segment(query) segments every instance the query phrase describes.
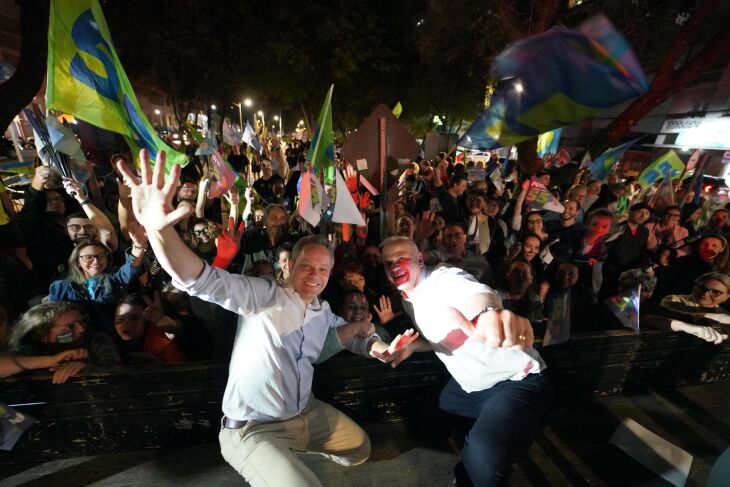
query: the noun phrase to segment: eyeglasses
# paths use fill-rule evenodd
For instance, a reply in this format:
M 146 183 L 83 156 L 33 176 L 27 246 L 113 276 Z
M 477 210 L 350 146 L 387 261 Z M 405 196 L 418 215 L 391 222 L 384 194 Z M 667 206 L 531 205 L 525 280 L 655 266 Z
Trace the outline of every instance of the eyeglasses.
M 79 260 L 85 263 L 90 263 L 95 259 L 101 261 L 102 259 L 106 259 L 108 257 L 106 253 L 102 253 L 98 254 L 93 254 L 79 255 Z
M 703 285 L 699 285 L 698 288 L 700 292 L 700 295 L 704 295 L 704 294 L 709 292 L 710 296 L 714 298 L 717 298 L 728 292 L 726 291 L 722 291 L 717 289 L 707 288 L 707 287 Z
M 208 234 L 209 235 L 210 233 L 208 229 L 202 229 L 198 230 L 194 230 L 193 233 L 194 236 L 199 236 L 204 234 Z
M 80 231 L 82 227 L 88 233 L 89 233 L 95 230 L 95 225 L 91 224 L 84 225 L 74 224 L 69 224 L 71 225 L 67 225 L 67 229 L 72 230 L 70 231 L 76 232 Z

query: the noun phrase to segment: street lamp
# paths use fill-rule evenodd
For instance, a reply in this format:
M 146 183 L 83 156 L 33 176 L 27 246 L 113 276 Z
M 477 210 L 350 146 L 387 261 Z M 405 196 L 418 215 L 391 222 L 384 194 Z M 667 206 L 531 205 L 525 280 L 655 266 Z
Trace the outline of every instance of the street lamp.
M 253 102 L 252 101 L 251 99 L 247 98 L 243 101 L 244 106 L 249 107 L 251 107 Z
M 274 121 L 279 121 L 279 135 L 282 136 L 283 136 L 282 123 L 282 117 L 278 115 L 276 115 L 273 117 Z
M 155 115 L 157 115 L 159 120 L 159 124 L 161 128 L 163 124 L 162 121 L 161 112 L 159 109 L 155 109 L 154 111 Z
M 215 104 L 212 104 L 211 106 L 211 110 L 216 110 L 217 108 Z

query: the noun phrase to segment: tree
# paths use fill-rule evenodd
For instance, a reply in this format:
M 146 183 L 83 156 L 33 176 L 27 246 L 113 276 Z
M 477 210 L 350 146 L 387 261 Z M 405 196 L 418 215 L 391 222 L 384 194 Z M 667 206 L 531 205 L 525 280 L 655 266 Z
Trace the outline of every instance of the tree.
M 11 78 L 0 85 L 0 126 L 4 132 L 14 118 L 33 98 L 38 92 L 42 84 L 46 70 L 48 22 L 49 18 L 50 0 L 25 0 L 17 2 L 20 8 L 20 21 L 21 45 L 20 58 L 16 69 Z

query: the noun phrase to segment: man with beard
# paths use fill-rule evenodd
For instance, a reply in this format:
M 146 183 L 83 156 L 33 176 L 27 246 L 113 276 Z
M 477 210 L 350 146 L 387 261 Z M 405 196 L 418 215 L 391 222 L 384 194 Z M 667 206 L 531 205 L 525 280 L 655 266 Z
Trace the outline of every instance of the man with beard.
M 282 205 L 271 204 L 264 209 L 263 224 L 263 228 L 259 228 L 255 227 L 245 232 L 242 239 L 238 258 L 243 259 L 242 273 L 249 269 L 253 263 L 258 260 L 268 260 L 273 264 L 276 260 L 275 249 L 282 244 L 289 242 L 293 244 L 296 240 L 296 237 L 288 232 L 288 216 L 285 209 Z
M 478 282 L 462 270 L 443 266 L 425 267 L 423 257 L 413 241 L 400 237 L 390 237 L 381 244 L 382 260 L 388 277 L 404 296 L 404 307 L 422 336 L 400 350 L 384 354 L 370 352 L 379 358 L 390 361 L 396 366 L 415 352 L 433 351 L 445 365 L 452 377 L 440 395 L 440 407 L 449 413 L 476 419 L 468 434 L 459 464 L 455 467 L 457 485 L 496 485 L 505 483 L 511 474 L 512 465 L 527 449 L 546 424 L 553 408 L 553 391 L 548 379 L 540 373 L 546 366 L 532 346 L 534 333 L 528 320 L 502 308 L 501 301 L 491 288 Z
M 579 208 L 579 202 L 572 200 L 568 200 L 563 202 L 564 211 L 559 214 L 559 219 L 545 219 L 545 228 L 548 234 L 548 242 L 558 239 L 570 238 L 570 234 L 574 232 L 579 232 L 583 229 L 582 225 L 576 222 L 576 218 Z M 555 212 L 547 212 L 551 215 Z
M 466 249 L 466 232 L 461 224 L 457 223 L 447 223 L 443 231 L 443 247 L 431 253 L 430 263 L 438 261 L 446 263 L 450 263 L 461 268 L 473 276 L 479 282 L 490 285 L 494 285 L 494 278 L 490 264 L 483 255 Z
M 490 229 L 487 215 L 482 212 L 485 204 L 483 193 L 472 191 L 467 197 L 467 202 L 468 214 L 466 222 L 468 249 L 483 255 L 489 250 L 490 242 Z
M 629 269 L 648 267 L 648 258 L 646 248 L 649 235 L 649 231 L 644 225 L 651 215 L 649 206 L 644 203 L 636 203 L 630 207 L 627 221 L 617 226 L 616 230 L 610 233 L 605 239 L 608 250 L 607 258 L 603 268 L 603 282 L 600 292 L 600 297 L 608 297 L 618 293 L 618 280 L 621 273 Z
M 100 240 L 113 250 L 117 248 L 117 237 L 112 225 L 107 216 L 88 199 L 81 184 L 74 180 L 65 180 L 63 184 L 68 194 L 73 196 L 83 211 L 74 213 L 66 217 L 66 202 L 62 193 L 48 188 L 49 180 L 54 174 L 50 166 L 39 166 L 30 185 L 25 191 L 23 207 L 18 217 L 21 232 L 28 245 L 28 249 L 39 287 L 46 292 L 50 282 L 58 277 L 59 269 L 63 269 L 70 253 L 77 242 L 91 239 Z
M 276 183 L 284 183 L 285 172 L 280 172 L 278 175 L 273 173 L 272 161 L 265 157 L 261 161 L 262 176 L 253 182 L 253 187 L 256 191 L 267 204 L 274 202 L 275 196 L 273 188 Z M 284 165 L 281 161 L 277 167 L 284 171 Z

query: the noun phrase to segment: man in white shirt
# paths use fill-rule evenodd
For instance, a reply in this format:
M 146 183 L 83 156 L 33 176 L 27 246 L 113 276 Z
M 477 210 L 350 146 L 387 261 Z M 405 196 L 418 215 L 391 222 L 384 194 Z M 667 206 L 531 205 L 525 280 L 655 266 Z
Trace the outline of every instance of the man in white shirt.
M 532 346 L 534 333 L 528 320 L 503 309 L 499 298 L 491 289 L 460 269 L 445 266 L 425 267 L 422 254 L 411 240 L 401 237 L 390 237 L 381 243 L 382 260 L 389 280 L 404 294 L 403 306 L 417 327 L 422 337 L 392 354 L 371 353 L 381 359 L 391 361 L 395 367 L 414 352 L 433 350 L 453 376 L 440 395 L 440 407 L 450 413 L 476 420 L 466 439 L 461 461 L 455 468 L 457 485 L 502 485 L 509 477 L 513 464 L 527 449 L 546 424 L 553 408 L 553 393 L 549 381 L 540 373 L 546 366 Z
M 345 320 L 332 313 L 327 302 L 320 302 L 317 297 L 326 285 L 334 262 L 333 252 L 325 240 L 318 237 L 302 238 L 295 246 L 289 263 L 291 287 L 283 288 L 272 281 L 234 274 L 209 266 L 194 254 L 179 237 L 173 225 L 189 215 L 190 209 L 181 207 L 173 210 L 172 199 L 179 175 L 179 166 L 175 166 L 166 182 L 164 176 L 165 159 L 163 151 L 159 154 L 152 174 L 146 150 L 141 152 L 141 181 L 120 163 L 119 168 L 131 190 L 134 213 L 139 221 L 144 223 L 152 249 L 163 268 L 171 275 L 176 286 L 195 296 L 240 314 L 223 402 L 224 415 L 219 439 L 223 456 L 252 486 L 321 486 L 319 479 L 296 457 L 295 452 L 319 453 L 342 465 L 355 465 L 366 461 L 371 450 L 368 435 L 353 421 L 335 408 L 319 401 L 311 393 L 313 363 L 321 353 L 328 330 L 345 324 Z M 354 352 L 367 356 L 370 349 L 383 352 L 389 348 L 374 336 L 365 338 L 357 337 L 343 346 Z

